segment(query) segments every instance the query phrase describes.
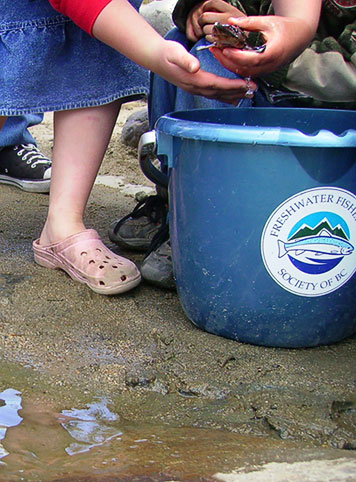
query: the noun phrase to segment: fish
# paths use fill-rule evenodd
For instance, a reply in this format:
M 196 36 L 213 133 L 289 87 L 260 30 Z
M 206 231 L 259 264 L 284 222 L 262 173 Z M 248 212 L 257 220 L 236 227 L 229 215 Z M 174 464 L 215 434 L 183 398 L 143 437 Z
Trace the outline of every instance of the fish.
M 214 42 L 210 44 L 202 46 L 197 47 L 197 51 L 208 49 L 211 47 L 216 47 L 222 49 L 226 47 L 231 47 L 243 50 L 253 50 L 259 53 L 265 52 L 266 44 L 255 46 L 250 45 L 247 33 L 242 29 L 235 25 L 226 24 L 222 24 L 216 21 L 213 26 L 212 35 Z
M 287 254 L 289 254 L 297 259 L 299 257 L 309 257 L 309 259 L 316 259 L 323 256 L 330 258 L 350 255 L 354 250 L 353 244 L 344 239 L 333 235 L 327 230 L 323 228 L 317 236 L 313 236 L 297 239 L 289 242 L 285 242 L 281 240 L 278 240 L 278 257 L 281 258 Z
M 248 35 L 244 30 L 235 25 L 227 24 L 223 24 L 219 22 L 215 22 L 212 31 L 213 43 L 207 45 L 199 46 L 195 49 L 198 51 L 209 49 L 212 47 L 223 49 L 226 47 L 231 47 L 243 50 L 248 50 L 255 51 L 259 53 L 263 53 L 266 47 L 266 44 L 255 46 L 250 45 Z M 255 91 L 251 86 L 251 77 L 249 76 L 245 78 L 246 84 L 246 88 L 245 97 L 250 97 L 254 95 Z

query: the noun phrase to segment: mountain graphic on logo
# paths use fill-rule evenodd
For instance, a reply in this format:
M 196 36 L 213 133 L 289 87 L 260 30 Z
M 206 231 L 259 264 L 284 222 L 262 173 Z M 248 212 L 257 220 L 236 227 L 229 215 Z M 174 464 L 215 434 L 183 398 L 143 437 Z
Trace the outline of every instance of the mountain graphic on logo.
M 325 230 L 329 232 L 331 235 L 348 240 L 348 238 L 345 232 L 339 224 L 333 228 L 325 217 L 318 225 L 313 228 L 307 225 L 308 224 L 303 224 L 289 239 L 289 241 L 299 238 L 301 238 L 318 235 L 321 231 Z

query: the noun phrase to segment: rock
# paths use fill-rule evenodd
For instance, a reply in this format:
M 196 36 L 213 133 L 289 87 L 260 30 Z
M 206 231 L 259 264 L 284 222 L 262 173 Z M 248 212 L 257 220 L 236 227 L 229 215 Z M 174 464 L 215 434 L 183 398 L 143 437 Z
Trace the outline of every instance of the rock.
M 137 148 L 141 135 L 149 130 L 148 117 L 147 109 L 145 108 L 131 114 L 127 119 L 122 129 L 121 137 L 121 141 L 125 144 L 131 147 Z
M 140 9 L 140 13 L 151 26 L 158 32 L 163 36 L 174 26 L 172 19 L 172 12 L 176 3 L 176 0 L 154 0 L 149 3 L 145 3 L 141 5 Z

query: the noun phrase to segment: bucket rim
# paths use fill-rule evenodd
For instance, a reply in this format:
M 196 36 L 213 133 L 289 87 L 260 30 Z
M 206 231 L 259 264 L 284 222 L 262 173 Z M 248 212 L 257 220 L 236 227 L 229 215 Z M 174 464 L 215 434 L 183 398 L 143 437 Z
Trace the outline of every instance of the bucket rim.
M 327 129 L 320 128 L 310 133 L 306 133 L 296 128 L 275 126 L 271 127 L 245 124 L 240 125 L 224 124 L 215 122 L 188 120 L 181 117 L 197 114 L 201 117 L 209 118 L 209 114 L 214 113 L 219 119 L 219 115 L 226 115 L 229 110 L 241 114 L 253 111 L 257 114 L 263 111 L 285 112 L 290 111 L 302 113 L 309 113 L 318 115 L 336 112 L 340 115 L 348 115 L 356 118 L 356 111 L 327 109 L 294 108 L 262 107 L 249 107 L 245 108 L 199 109 L 172 112 L 166 114 L 158 119 L 155 128 L 158 134 L 162 133 L 181 138 L 201 141 L 222 142 L 257 145 L 274 145 L 296 147 L 329 147 L 344 148 L 356 147 L 356 127 L 344 130 L 341 134 L 337 134 Z

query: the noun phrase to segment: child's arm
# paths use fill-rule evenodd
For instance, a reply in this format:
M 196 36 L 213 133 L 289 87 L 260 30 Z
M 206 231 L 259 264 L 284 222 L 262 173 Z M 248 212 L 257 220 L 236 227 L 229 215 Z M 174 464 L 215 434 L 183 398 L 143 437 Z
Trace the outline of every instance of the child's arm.
M 93 36 L 114 48 L 133 61 L 149 70 L 160 73 L 156 71 L 164 70 L 166 63 L 170 61 L 169 55 L 169 46 L 170 42 L 165 41 L 126 0 L 112 0 L 102 11 L 94 23 L 92 32 Z M 178 57 L 181 67 L 188 72 L 197 72 L 199 69 L 199 61 L 184 50 L 187 55 L 182 55 L 182 52 L 178 51 Z
M 135 62 L 159 75 L 169 82 L 174 84 L 190 93 L 204 96 L 235 104 L 246 90 L 246 85 L 238 79 L 228 79 L 200 70 L 200 65 L 198 60 L 186 51 L 184 47 L 175 42 L 164 40 L 136 11 L 126 0 L 112 0 L 101 13 L 94 24 L 93 31 L 94 36 L 117 50 Z
M 263 54 L 229 48 L 222 51 L 218 49 L 213 49 L 214 56 L 228 69 L 241 75 L 254 77 L 274 71 L 293 60 L 305 49 L 312 39 L 316 31 L 320 16 L 321 0 L 274 0 L 273 4 L 276 15 L 271 16 L 251 17 L 235 19 L 232 18 L 228 21 L 250 31 L 261 31 L 266 41 L 267 47 Z
M 165 79 L 190 93 L 220 100 L 227 103 L 236 104 L 246 91 L 246 83 L 240 79 L 228 79 L 200 70 L 199 61 L 185 50 L 183 46 L 175 42 L 164 40 L 137 12 L 127 0 L 89 0 L 85 3 L 81 0 L 48 0 L 56 9 L 70 17 L 81 27 L 91 25 L 91 20 L 86 18 L 86 7 L 90 12 L 93 8 L 94 16 L 97 13 L 95 9 L 98 4 L 99 13 L 92 22 L 92 35 L 118 51 L 136 63 L 156 73 Z M 78 15 L 77 9 L 82 10 L 82 15 Z
M 91 35 L 94 22 L 100 13 L 111 0 L 48 0 L 52 7 L 66 16 L 72 19 L 77 25 Z

